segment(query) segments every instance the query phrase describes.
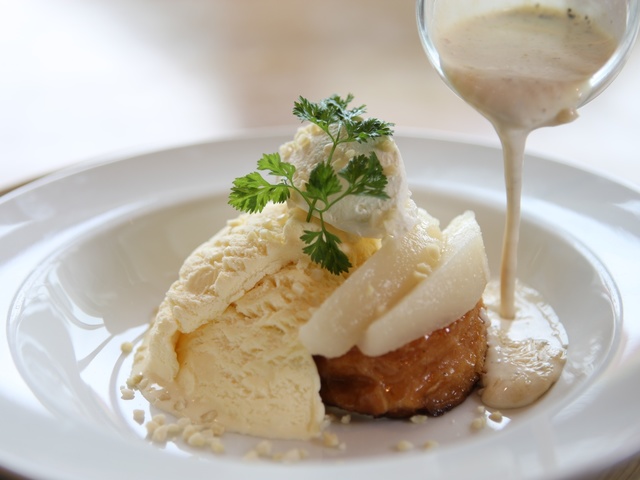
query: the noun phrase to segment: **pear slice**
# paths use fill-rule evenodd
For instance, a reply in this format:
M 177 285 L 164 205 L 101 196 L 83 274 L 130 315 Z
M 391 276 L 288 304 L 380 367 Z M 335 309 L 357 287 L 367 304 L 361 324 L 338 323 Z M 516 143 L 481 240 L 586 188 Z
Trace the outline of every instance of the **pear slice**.
M 481 298 L 489 277 L 488 263 L 480 229 L 472 212 L 467 212 L 455 218 L 443 232 L 445 239 L 445 245 L 437 268 L 394 306 L 369 325 L 357 345 L 364 354 L 370 356 L 381 355 L 401 347 L 409 342 L 446 326 L 473 308 Z
M 356 270 L 351 275 L 314 313 L 308 322 L 300 328 L 299 337 L 311 354 L 318 354 L 327 357 L 336 357 L 344 354 L 358 342 L 368 325 L 410 291 L 439 263 L 442 233 L 437 220 L 420 208 L 418 215 L 418 221 L 411 231 L 400 237 L 390 237 L 386 239 L 381 248 Z

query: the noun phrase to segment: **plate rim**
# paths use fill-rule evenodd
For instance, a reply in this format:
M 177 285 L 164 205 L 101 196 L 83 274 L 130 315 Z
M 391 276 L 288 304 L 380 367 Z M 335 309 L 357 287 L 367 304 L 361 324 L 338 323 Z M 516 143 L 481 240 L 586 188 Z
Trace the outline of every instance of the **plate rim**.
M 275 127 L 247 131 L 207 141 L 175 146 L 167 148 L 137 152 L 132 155 L 120 153 L 110 157 L 104 157 L 98 160 L 91 160 L 68 167 L 30 182 L 0 197 L 0 209 L 8 201 L 44 186 L 95 168 L 106 165 L 129 161 L 134 158 L 157 155 L 162 152 L 178 152 L 187 148 L 223 143 L 230 143 L 240 141 L 245 139 L 290 137 L 291 127 Z M 494 150 L 498 147 L 488 142 L 479 142 L 474 138 L 466 136 L 450 135 L 442 135 L 430 131 L 411 129 L 398 129 L 395 138 L 407 138 L 422 141 L 435 141 L 460 144 L 464 144 L 468 146 L 489 148 Z M 609 178 L 588 168 L 583 168 L 561 160 L 528 153 L 528 155 L 547 162 L 563 165 L 568 168 L 601 178 L 640 195 L 640 187 L 633 184 L 629 185 L 616 178 Z M 598 464 L 595 460 L 581 470 L 584 471 Z M 567 471 L 563 475 L 581 474 L 581 472 Z M 5 458 L 3 458 L 3 468 L 12 468 L 6 464 Z M 0 450 L 0 457 L 5 457 L 5 452 Z M 634 453 L 626 452 L 625 458 Z M 616 462 L 625 460 L 623 458 L 617 458 Z

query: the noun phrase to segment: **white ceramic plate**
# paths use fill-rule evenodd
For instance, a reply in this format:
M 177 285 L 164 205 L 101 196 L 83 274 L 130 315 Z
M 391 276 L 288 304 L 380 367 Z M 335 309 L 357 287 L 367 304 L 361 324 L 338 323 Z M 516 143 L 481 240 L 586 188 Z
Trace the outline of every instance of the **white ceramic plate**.
M 256 439 L 225 434 L 226 453 L 219 455 L 171 443 L 164 446 L 148 442 L 144 428 L 132 420 L 132 409 L 142 408 L 152 415 L 143 399 L 121 400 L 119 389 L 127 377 L 131 358 L 120 351 L 122 342 L 138 340 L 185 257 L 197 245 L 217 231 L 234 212 L 225 204 L 231 180 L 252 170 L 262 153 L 274 152 L 290 135 L 262 134 L 147 154 L 67 171 L 38 181 L 0 199 L 0 308 L 4 331 L 1 346 L 0 409 L 4 423 L 0 431 L 0 466 L 36 478 L 82 479 L 247 478 L 259 472 L 262 478 L 322 478 L 343 477 L 381 479 L 397 475 L 406 478 L 561 478 L 601 469 L 640 450 L 640 383 L 640 301 L 637 262 L 640 257 L 640 192 L 559 163 L 532 157 L 526 159 L 519 277 L 545 295 L 563 321 L 570 339 L 568 362 L 560 382 L 531 408 L 505 412 L 502 422 L 489 421 L 484 429 L 474 432 L 470 423 L 481 415 L 475 394 L 453 412 L 419 425 L 398 421 L 356 421 L 331 427 L 346 445 L 346 450 L 331 449 L 315 443 L 274 442 L 274 452 L 302 446 L 310 457 L 291 466 L 264 460 L 249 463 L 241 457 L 258 443 Z M 397 135 L 416 201 L 444 222 L 466 209 L 474 209 L 483 231 L 492 269 L 497 270 L 504 208 L 501 156 L 497 149 L 459 142 Z M 393 447 L 403 439 L 416 444 L 416 449 L 399 453 Z M 427 451 L 418 447 L 431 439 L 440 445 Z

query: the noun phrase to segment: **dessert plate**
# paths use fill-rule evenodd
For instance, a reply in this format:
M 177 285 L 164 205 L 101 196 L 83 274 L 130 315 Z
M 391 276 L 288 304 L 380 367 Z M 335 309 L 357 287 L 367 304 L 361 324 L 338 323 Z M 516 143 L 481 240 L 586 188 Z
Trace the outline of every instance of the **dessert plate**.
M 147 421 L 155 414 L 141 397 L 121 398 L 133 355 L 121 351 L 122 343 L 138 341 L 189 251 L 219 230 L 235 213 L 225 202 L 232 179 L 253 170 L 262 153 L 274 152 L 293 135 L 288 132 L 260 132 L 219 141 L 84 165 L 46 177 L 0 198 L 0 320 L 3 328 L 0 351 L 0 408 L 4 418 L 0 436 L 0 466 L 28 477 L 52 479 L 171 478 L 246 478 L 258 473 L 265 479 L 350 477 L 382 479 L 401 474 L 405 478 L 567 478 L 601 470 L 640 451 L 640 403 L 636 400 L 640 391 L 640 300 L 636 261 L 640 254 L 640 191 L 568 165 L 533 156 L 526 157 L 519 278 L 542 293 L 563 321 L 570 340 L 568 360 L 561 379 L 548 394 L 531 407 L 498 413 L 482 408 L 476 394 L 450 413 L 421 423 L 353 418 L 347 423 L 335 422 L 328 428 L 338 436 L 340 447 L 325 446 L 320 442 L 270 442 L 273 456 L 252 458 L 261 439 L 223 434 L 224 454 L 188 446 L 179 440 L 158 444 L 147 439 L 144 425 L 134 420 L 133 410 L 143 410 Z M 445 223 L 464 210 L 473 209 L 482 228 L 492 271 L 497 272 L 504 210 L 501 153 L 495 147 L 408 133 L 396 135 L 416 202 Z

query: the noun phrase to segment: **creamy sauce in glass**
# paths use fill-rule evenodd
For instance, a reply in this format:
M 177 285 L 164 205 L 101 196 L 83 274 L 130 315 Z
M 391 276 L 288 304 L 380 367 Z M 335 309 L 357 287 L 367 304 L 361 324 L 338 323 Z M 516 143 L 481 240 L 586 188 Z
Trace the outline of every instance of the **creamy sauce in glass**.
M 496 347 L 504 352 L 507 347 L 499 345 L 515 327 L 504 320 L 515 320 L 526 326 L 532 335 L 554 341 L 566 335 L 555 315 L 545 314 L 551 308 L 527 288 L 520 291 L 516 280 L 522 182 L 522 169 L 526 139 L 529 133 L 537 128 L 570 122 L 577 117 L 577 109 L 590 91 L 590 79 L 614 53 L 617 42 L 585 16 L 570 9 L 562 10 L 544 7 L 537 4 L 496 11 L 464 20 L 434 36 L 444 74 L 453 89 L 492 123 L 503 145 L 507 206 L 501 265 L 499 292 L 491 294 L 489 309 L 494 319 L 489 330 L 489 368 L 502 368 L 502 375 L 516 380 L 520 359 L 516 351 L 510 360 L 502 354 L 500 362 L 490 361 L 497 356 Z M 494 402 L 505 407 L 522 406 L 521 402 L 510 402 L 505 398 Z M 483 397 L 494 398 L 498 393 L 492 392 L 486 378 Z M 547 378 L 557 378 L 564 364 L 563 360 L 552 363 L 558 373 Z M 563 330 L 561 336 L 547 332 Z M 540 395 L 531 393 L 532 401 Z

